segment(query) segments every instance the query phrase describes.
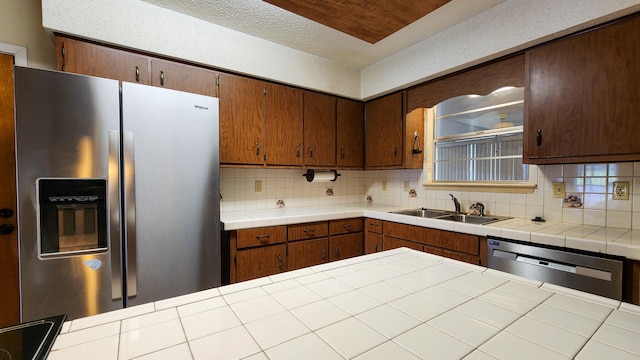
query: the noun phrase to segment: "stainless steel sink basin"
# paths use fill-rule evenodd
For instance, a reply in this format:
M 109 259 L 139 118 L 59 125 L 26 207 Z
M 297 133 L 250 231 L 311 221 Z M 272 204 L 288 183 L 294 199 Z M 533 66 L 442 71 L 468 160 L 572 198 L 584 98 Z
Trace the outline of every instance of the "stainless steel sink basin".
M 414 216 L 451 221 L 473 224 L 483 225 L 503 220 L 510 219 L 510 217 L 494 216 L 483 216 L 462 214 L 443 210 L 419 208 L 420 209 L 412 209 L 396 211 L 391 211 L 391 213 Z
M 441 210 L 427 209 L 422 208 L 420 209 L 414 209 L 395 211 L 390 212 L 393 213 L 407 215 L 416 216 L 420 217 L 433 218 L 450 214 L 449 212 Z
M 491 223 L 503 220 L 508 219 L 507 217 L 483 216 L 472 215 L 460 214 L 453 214 L 444 216 L 440 217 L 437 217 L 437 219 L 454 221 L 459 222 L 465 223 L 482 225 Z

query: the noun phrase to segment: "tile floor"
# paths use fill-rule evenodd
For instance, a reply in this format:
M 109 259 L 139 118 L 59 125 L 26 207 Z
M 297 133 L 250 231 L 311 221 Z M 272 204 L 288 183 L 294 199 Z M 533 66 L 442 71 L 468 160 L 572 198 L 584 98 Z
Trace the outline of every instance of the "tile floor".
M 541 283 L 403 248 L 354 258 L 210 290 L 68 322 L 55 343 L 49 359 L 246 359 L 251 360 L 414 359 L 466 359 L 470 360 L 501 359 L 640 359 L 640 308 L 583 293 L 545 286 Z

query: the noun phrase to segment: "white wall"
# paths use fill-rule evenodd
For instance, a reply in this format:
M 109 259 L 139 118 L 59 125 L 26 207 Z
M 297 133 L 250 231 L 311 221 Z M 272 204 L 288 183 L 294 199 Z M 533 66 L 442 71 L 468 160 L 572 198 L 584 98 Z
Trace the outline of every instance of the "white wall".
M 276 200 L 283 200 L 287 207 L 298 207 L 337 204 L 365 203 L 366 196 L 370 195 L 376 204 L 396 205 L 411 208 L 424 207 L 454 211 L 453 203 L 448 194 L 452 193 L 461 203 L 463 210 L 467 211 L 472 203 L 481 202 L 485 205 L 487 214 L 525 218 L 540 216 L 550 221 L 631 229 L 640 229 L 640 162 L 634 163 L 582 164 L 533 166 L 531 170 L 538 185 L 533 194 L 519 194 L 441 190 L 427 190 L 422 187 L 426 172 L 418 170 L 339 171 L 343 175 L 334 183 L 308 183 L 302 176 L 304 170 L 253 169 L 223 168 L 221 172 L 222 211 L 276 208 Z M 582 208 L 563 208 L 563 198 L 553 198 L 552 182 L 566 182 L 566 192 L 580 197 L 583 201 Z M 631 186 L 630 200 L 612 200 L 612 181 L 628 181 Z M 409 192 L 404 190 L 404 181 L 409 181 L 409 188 L 417 191 L 417 197 L 410 197 Z M 254 187 L 256 179 L 263 181 L 263 192 L 256 193 Z M 333 196 L 326 196 L 326 187 L 333 188 Z M 382 181 L 387 181 L 386 191 L 382 190 Z
M 0 43 L 23 47 L 27 49 L 27 65 L 31 67 L 50 69 L 55 69 L 56 63 L 55 45 L 51 36 L 46 32 L 42 26 L 41 17 L 41 7 L 40 0 L 0 0 Z

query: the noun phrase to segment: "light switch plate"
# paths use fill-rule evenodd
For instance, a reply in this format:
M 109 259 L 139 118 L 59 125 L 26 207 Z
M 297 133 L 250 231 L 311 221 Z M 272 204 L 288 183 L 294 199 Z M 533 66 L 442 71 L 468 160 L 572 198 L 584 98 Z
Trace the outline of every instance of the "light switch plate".
M 255 183 L 255 192 L 262 192 L 262 181 L 260 180 L 256 180 Z
M 382 181 L 381 184 L 381 190 L 383 191 L 387 191 L 387 181 Z
M 613 200 L 629 200 L 629 189 L 630 183 L 626 181 L 622 181 L 624 182 L 613 182 Z
M 403 191 L 408 192 L 409 190 L 409 181 L 404 181 L 403 184 Z
M 552 185 L 553 198 L 564 198 L 565 196 L 565 183 L 563 182 L 553 182 Z

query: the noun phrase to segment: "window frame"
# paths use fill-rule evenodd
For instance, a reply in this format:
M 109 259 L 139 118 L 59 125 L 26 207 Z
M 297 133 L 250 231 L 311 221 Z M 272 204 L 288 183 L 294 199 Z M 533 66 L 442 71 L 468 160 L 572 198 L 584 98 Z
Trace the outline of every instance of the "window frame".
M 424 112 L 425 120 L 425 142 L 424 146 L 425 150 L 424 162 L 425 178 L 423 184 L 424 189 L 442 190 L 445 188 L 448 190 L 486 192 L 525 193 L 532 193 L 537 188 L 538 172 L 537 166 L 532 164 L 527 164 L 529 167 L 529 179 L 521 181 L 434 181 L 434 178 L 435 136 L 435 107 L 430 108 L 426 108 Z M 489 135 L 508 132 L 502 129 L 497 130 L 489 130 L 482 132 L 478 132 L 476 137 L 480 137 L 480 134 Z

